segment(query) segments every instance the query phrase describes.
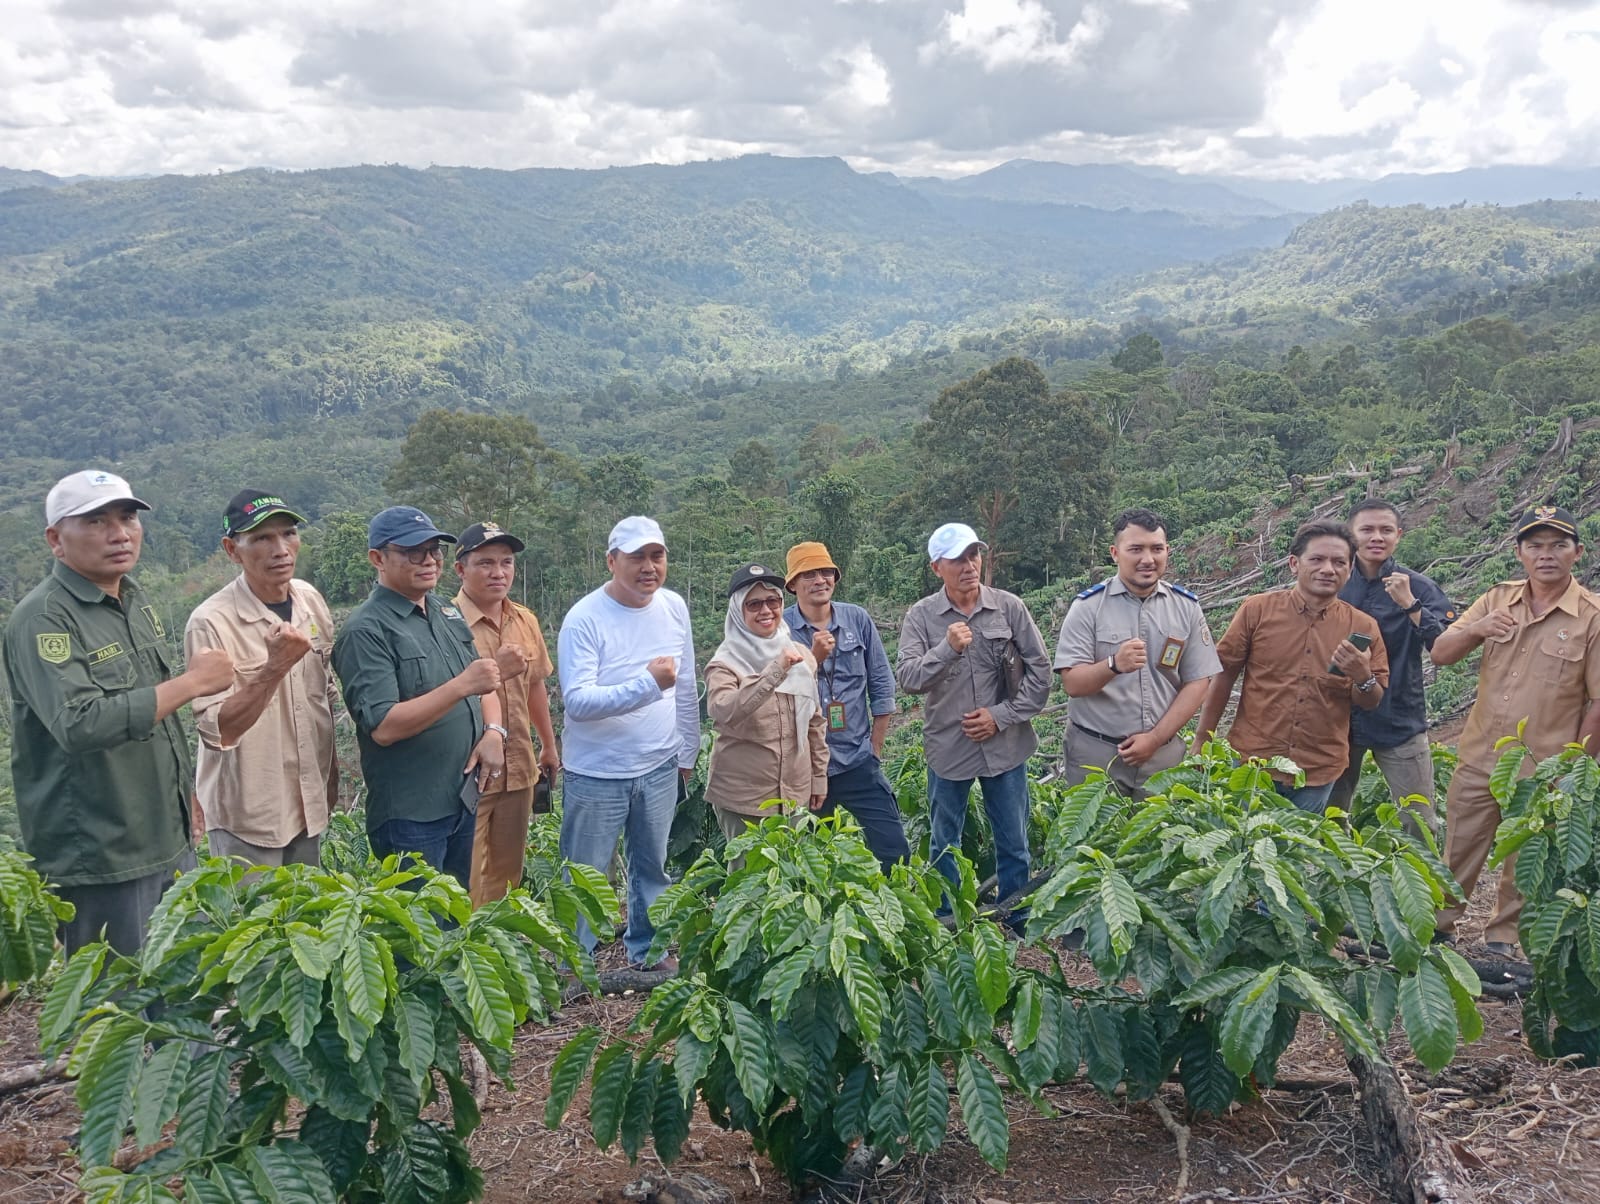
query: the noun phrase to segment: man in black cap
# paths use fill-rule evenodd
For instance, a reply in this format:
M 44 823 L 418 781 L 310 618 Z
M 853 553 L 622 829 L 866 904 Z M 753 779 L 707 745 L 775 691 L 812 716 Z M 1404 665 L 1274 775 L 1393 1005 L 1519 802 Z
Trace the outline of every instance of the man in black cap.
M 516 556 L 525 550 L 524 542 L 491 522 L 473 524 L 461 533 L 455 556 L 455 570 L 462 587 L 453 600 L 471 630 L 480 655 L 495 658 L 502 674 L 498 697 L 507 733 L 505 774 L 478 802 L 471 891 L 475 907 L 503 897 L 510 886 L 520 884 L 535 790 L 540 782 L 552 783 L 560 764 L 551 716 L 546 681 L 553 669 L 539 623 L 533 612 L 508 597 L 515 580 Z M 536 756 L 532 732 L 537 732 L 540 746 Z
M 503 777 L 506 733 L 496 695 L 501 673 L 495 659 L 478 657 L 471 632 L 458 609 L 432 592 L 442 574 L 443 544 L 457 542 L 415 507 L 395 506 L 378 513 L 369 524 L 369 558 L 378 580 L 368 599 L 351 615 L 335 641 L 333 659 L 355 727 L 367 792 L 366 821 L 374 853 L 412 853 L 470 887 L 476 799 Z
M 304 518 L 271 491 L 245 488 L 228 501 L 223 520 L 222 549 L 241 570 L 235 580 L 199 604 L 184 631 L 186 656 L 211 648 L 224 649 L 241 669 L 227 690 L 196 700 L 194 707 L 198 732 L 196 833 L 207 828 L 211 855 L 242 857 L 257 865 L 318 864 L 320 837 L 337 802 L 339 777 L 334 741 L 334 707 L 339 689 L 329 666 L 335 629 L 326 601 L 310 583 L 294 577 Z
M 1537 761 L 1553 755 L 1570 742 L 1584 742 L 1591 757 L 1600 751 L 1600 600 L 1576 581 L 1573 570 L 1583 551 L 1575 518 L 1567 509 L 1546 505 L 1525 513 L 1516 526 L 1516 554 L 1527 576 L 1498 584 L 1481 596 L 1435 642 L 1430 655 L 1436 665 L 1455 664 L 1482 646 L 1477 696 L 1458 744 L 1458 763 L 1447 794 L 1445 860 L 1462 888 L 1461 898 L 1439 914 L 1439 933 L 1451 937 L 1488 857 L 1501 814 L 1488 783 L 1497 758 L 1495 743 L 1527 720 L 1522 737 Z M 1484 930 L 1490 954 L 1507 958 L 1515 952 L 1522 899 L 1514 883 L 1514 855 L 1501 864 L 1496 906 Z

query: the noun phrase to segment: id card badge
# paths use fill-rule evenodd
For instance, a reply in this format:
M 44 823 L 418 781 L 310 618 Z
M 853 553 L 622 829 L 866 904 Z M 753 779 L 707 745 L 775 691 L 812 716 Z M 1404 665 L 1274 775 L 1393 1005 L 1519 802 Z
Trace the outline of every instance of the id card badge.
M 830 732 L 841 732 L 845 730 L 846 724 L 846 717 L 845 704 L 840 701 L 834 701 L 827 704 L 826 713 L 827 727 Z
M 1172 670 L 1178 667 L 1186 641 L 1175 638 L 1169 637 L 1162 648 L 1158 664 L 1165 669 Z

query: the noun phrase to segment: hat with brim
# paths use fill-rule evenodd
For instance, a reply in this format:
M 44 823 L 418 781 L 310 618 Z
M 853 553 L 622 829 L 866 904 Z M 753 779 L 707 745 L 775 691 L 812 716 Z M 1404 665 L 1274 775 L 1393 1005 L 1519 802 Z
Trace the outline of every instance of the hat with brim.
M 1577 520 L 1569 510 L 1557 506 L 1545 505 L 1531 509 L 1522 516 L 1515 529 L 1515 536 L 1519 540 L 1527 533 L 1539 527 L 1547 527 L 1559 532 L 1578 537 Z
M 658 545 L 665 548 L 666 542 L 660 525 L 652 518 L 641 516 L 630 516 L 622 519 L 612 529 L 608 541 L 607 550 L 631 554 L 647 546 Z
M 953 522 L 944 524 L 935 530 L 928 542 L 928 553 L 931 560 L 955 559 L 975 545 L 987 552 L 988 544 L 981 540 L 972 527 L 963 523 Z
M 89 514 L 111 504 L 126 502 L 141 510 L 151 510 L 151 506 L 134 495 L 127 481 L 118 475 L 100 470 L 83 470 L 69 475 L 58 481 L 48 493 L 45 506 L 47 526 L 53 527 L 62 519 Z
M 305 523 L 308 519 L 291 509 L 281 497 L 262 490 L 244 489 L 234 495 L 226 505 L 222 533 L 230 538 L 252 530 L 267 519 L 276 515 L 286 515 L 298 523 Z
M 498 543 L 506 546 L 514 553 L 522 553 L 526 546 L 523 541 L 500 528 L 492 522 L 474 524 L 465 529 L 459 537 L 455 558 L 459 560 L 481 547 Z
M 760 563 L 748 563 L 736 570 L 731 579 L 727 592 L 730 597 L 741 589 L 759 583 L 771 585 L 781 592 L 784 588 L 784 579 L 782 575 Z
M 797 544 L 787 553 L 784 588 L 790 592 L 794 592 L 794 583 L 799 576 L 805 573 L 818 570 L 832 570 L 837 581 L 843 575 L 833 561 L 825 545 L 820 542 L 810 541 Z
M 369 522 L 369 549 L 377 550 L 391 544 L 403 548 L 414 547 L 433 539 L 452 544 L 456 543 L 456 537 L 439 529 L 422 510 L 408 506 L 393 506 L 380 512 Z

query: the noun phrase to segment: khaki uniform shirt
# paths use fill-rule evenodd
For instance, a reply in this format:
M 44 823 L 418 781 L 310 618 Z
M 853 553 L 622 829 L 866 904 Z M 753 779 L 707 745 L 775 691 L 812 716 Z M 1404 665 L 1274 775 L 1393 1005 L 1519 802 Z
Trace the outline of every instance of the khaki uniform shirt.
M 58 560 L 47 578 L 20 601 L 7 624 L 4 640 L 5 666 L 12 699 L 12 772 L 23 847 L 34 859 L 39 872 L 58 886 L 112 884 L 174 870 L 189 851 L 188 801 L 194 778 L 187 742 L 178 713 L 156 720 L 156 686 L 171 678 L 166 633 L 156 610 L 131 578 L 123 577 L 118 601 Z
M 1503 736 L 1515 734 L 1518 723 L 1527 719 L 1524 738 L 1536 759 L 1550 756 L 1575 739 L 1588 705 L 1600 696 L 1600 598 L 1573 580 L 1559 601 L 1541 616 L 1534 616 L 1526 598 L 1526 580 L 1500 582 L 1476 600 L 1454 625 L 1470 625 L 1496 608 L 1507 608 L 1519 624 L 1508 640 L 1483 643 L 1477 697 L 1458 743 L 1459 762 L 1487 770 L 1496 763 L 1495 742 Z
M 716 732 L 705 793 L 707 800 L 725 810 L 756 817 L 767 814 L 760 804 L 772 798 L 788 799 L 797 805 L 787 811 L 808 809 L 811 794 L 827 795 L 829 758 L 825 717 L 819 706 L 810 718 L 803 747 L 800 741 L 793 695 L 776 693 L 789 668 L 776 661 L 757 677 L 743 679 L 728 665 L 714 661 L 705 670 L 707 711 Z M 809 652 L 806 659 L 815 667 Z
M 1148 659 L 1144 669 L 1116 675 L 1098 692 L 1072 699 L 1068 718 L 1089 730 L 1121 740 L 1138 733 L 1151 731 L 1166 713 L 1185 684 L 1217 674 L 1221 666 L 1200 605 L 1194 596 L 1161 580 L 1152 594 L 1143 600 L 1129 590 L 1119 576 L 1079 594 L 1063 620 L 1053 669 L 1060 670 L 1093 663 L 1105 663 L 1125 641 L 1138 637 L 1145 642 Z
M 222 708 L 241 682 L 260 672 L 266 664 L 266 633 L 280 620 L 250 589 L 242 575 L 200 604 L 191 616 L 184 635 L 187 658 L 206 648 L 222 648 L 234 659 L 237 685 L 223 692 L 196 700 L 193 706 L 199 738 L 196 788 L 208 829 L 222 829 L 250 844 L 281 849 L 303 833 L 314 837 L 326 829 L 330 807 L 330 783 L 335 767 L 334 712 L 339 688 L 330 667 L 335 630 L 328 606 L 318 591 L 306 581 L 291 580 L 292 624 L 309 638 L 313 647 L 282 679 L 255 724 L 232 745 L 224 744 L 218 727 Z
M 1304 771 L 1307 786 L 1323 785 L 1339 778 L 1348 764 L 1350 713 L 1358 682 L 1328 670 L 1335 647 L 1353 632 L 1370 636 L 1371 667 L 1380 684 L 1388 688 L 1388 659 L 1376 620 L 1340 599 L 1333 599 L 1321 611 L 1308 606 L 1296 589 L 1288 588 L 1246 598 L 1217 646 L 1218 658 L 1228 671 L 1243 670 L 1240 700 L 1228 740 L 1237 751 L 1247 757 L 1287 756 Z
M 518 644 L 527 655 L 528 663 L 526 673 L 501 686 L 497 692 L 507 733 L 505 775 L 501 789 L 508 792 L 531 788 L 540 778 L 531 731 L 531 715 L 528 692 L 534 683 L 543 681 L 551 675 L 553 668 L 538 620 L 531 610 L 507 599 L 505 605 L 510 617 L 499 623 L 485 613 L 462 591 L 452 599 L 470 628 L 479 655 L 493 658 L 503 643 Z
M 908 693 L 926 695 L 924 741 L 927 764 L 938 776 L 955 781 L 1000 775 L 1025 762 L 1038 746 L 1031 720 L 1044 706 L 1050 691 L 1049 658 L 1035 622 L 1020 597 L 982 585 L 976 609 L 969 617 L 957 608 L 944 589 L 915 603 L 905 615 L 900 636 L 896 674 L 900 687 Z M 989 740 L 976 742 L 961 732 L 962 715 L 986 707 L 1000 730 Z M 1025 666 L 1018 696 L 1008 700 L 1001 655 L 1008 642 L 1015 641 Z M 954 652 L 945 635 L 955 622 L 967 622 L 974 639 L 962 653 Z

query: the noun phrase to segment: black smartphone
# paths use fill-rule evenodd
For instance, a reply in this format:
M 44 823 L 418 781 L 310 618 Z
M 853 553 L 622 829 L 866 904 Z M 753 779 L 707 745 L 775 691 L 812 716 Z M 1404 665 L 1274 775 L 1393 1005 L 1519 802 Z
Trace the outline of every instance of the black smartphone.
M 550 779 L 546 777 L 539 779 L 534 788 L 532 807 L 532 814 L 545 814 L 550 813 L 552 806 L 552 784 Z
M 1371 645 L 1372 641 L 1371 637 L 1363 633 L 1352 633 L 1346 637 L 1348 642 L 1359 650 L 1367 650 Z M 1331 662 L 1328 671 L 1335 675 L 1344 676 L 1344 672 Z

